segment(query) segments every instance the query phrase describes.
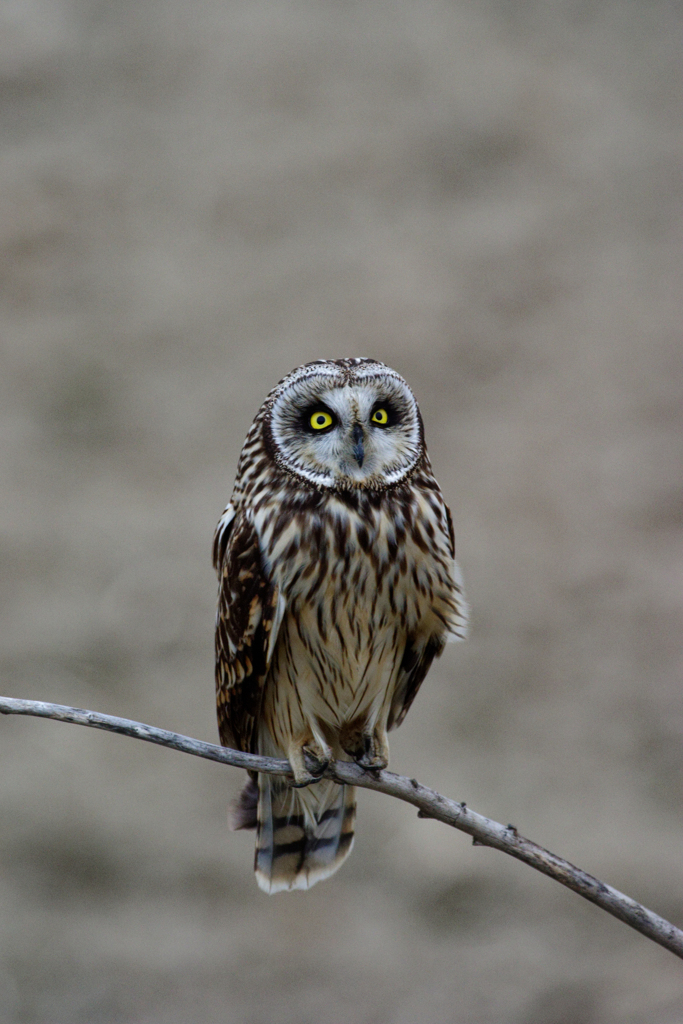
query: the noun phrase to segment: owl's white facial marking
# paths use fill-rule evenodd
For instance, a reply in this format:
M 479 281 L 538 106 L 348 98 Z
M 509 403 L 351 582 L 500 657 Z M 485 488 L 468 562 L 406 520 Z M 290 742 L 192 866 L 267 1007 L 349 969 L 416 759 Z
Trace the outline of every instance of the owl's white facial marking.
M 271 407 L 265 421 L 266 434 L 270 433 L 274 457 L 282 467 L 302 477 L 318 487 L 333 489 L 364 488 L 381 489 L 399 482 L 414 468 L 423 452 L 422 428 L 416 402 L 407 384 L 396 372 L 373 360 L 345 360 L 337 363 L 308 364 L 286 377 L 270 396 Z

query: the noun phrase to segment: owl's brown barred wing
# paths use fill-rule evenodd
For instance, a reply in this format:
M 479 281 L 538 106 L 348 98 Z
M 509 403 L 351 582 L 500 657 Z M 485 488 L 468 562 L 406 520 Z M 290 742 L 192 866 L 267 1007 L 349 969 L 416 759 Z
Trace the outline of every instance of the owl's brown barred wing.
M 223 513 L 216 527 L 213 540 L 212 559 L 214 567 L 220 578 L 222 564 L 227 550 L 227 546 L 231 536 L 236 514 L 236 511 L 232 503 L 229 503 Z
M 219 594 L 216 624 L 216 693 L 220 741 L 223 745 L 248 751 L 253 750 L 255 727 L 260 711 L 264 681 L 284 609 L 277 590 L 264 571 L 258 537 L 247 511 L 237 513 L 229 527 L 229 537 L 225 537 L 225 528 L 218 545 L 218 554 L 223 547 L 222 556 L 217 566 L 219 575 Z
M 434 659 L 442 653 L 446 642 L 444 637 L 432 636 L 426 642 L 422 641 L 418 644 L 410 638 L 407 640 L 401 664 L 387 725 L 389 730 L 398 727 L 405 717 Z
M 451 511 L 448 505 L 444 501 L 444 506 L 448 529 L 449 550 L 452 558 L 455 558 L 455 538 L 453 521 Z

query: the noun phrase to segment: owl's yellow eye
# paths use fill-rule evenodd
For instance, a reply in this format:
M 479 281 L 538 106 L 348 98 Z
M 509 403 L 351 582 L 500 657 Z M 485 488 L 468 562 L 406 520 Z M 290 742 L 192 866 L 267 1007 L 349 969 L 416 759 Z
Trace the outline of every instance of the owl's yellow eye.
M 387 410 L 383 408 L 379 408 L 374 411 L 371 417 L 372 422 L 378 425 L 384 426 L 388 424 L 389 418 Z
M 311 427 L 315 430 L 323 430 L 329 428 L 333 423 L 333 417 L 327 412 L 322 410 L 318 410 L 311 415 L 309 422 Z

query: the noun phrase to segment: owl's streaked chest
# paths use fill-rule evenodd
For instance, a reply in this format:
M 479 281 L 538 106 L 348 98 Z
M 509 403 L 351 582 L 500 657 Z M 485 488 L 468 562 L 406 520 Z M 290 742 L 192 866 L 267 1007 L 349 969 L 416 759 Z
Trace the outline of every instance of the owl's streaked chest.
M 255 517 L 267 570 L 284 598 L 285 611 L 269 675 L 271 684 L 286 691 L 293 689 L 317 717 L 340 722 L 390 698 L 408 637 L 443 627 L 444 605 L 450 594 L 452 561 L 438 505 L 413 494 L 410 502 L 387 501 L 351 508 L 341 500 L 329 497 L 320 508 L 285 515 L 263 506 Z
M 409 500 L 399 501 L 389 494 L 381 501 L 359 501 L 355 507 L 331 495 L 314 508 L 281 507 L 264 504 L 254 513 L 254 525 L 258 534 L 266 571 L 281 592 L 290 610 L 305 614 L 311 608 L 333 623 L 337 613 L 365 614 L 379 627 L 382 615 L 410 619 L 410 598 L 438 590 L 439 578 L 450 584 L 452 563 L 443 504 L 413 491 Z

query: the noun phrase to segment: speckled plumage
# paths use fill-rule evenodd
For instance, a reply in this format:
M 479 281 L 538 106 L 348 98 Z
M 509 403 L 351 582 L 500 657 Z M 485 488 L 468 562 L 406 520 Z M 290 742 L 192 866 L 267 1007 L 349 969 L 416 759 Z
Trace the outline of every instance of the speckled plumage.
M 402 722 L 432 662 L 448 640 L 465 636 L 466 607 L 454 552 L 452 519 L 433 475 L 424 444 L 422 421 L 412 393 L 399 374 L 373 359 L 346 359 L 306 364 L 285 377 L 267 397 L 246 437 L 231 501 L 217 525 L 213 559 L 220 579 L 216 635 L 216 676 L 219 731 L 222 744 L 290 759 L 298 787 L 264 775 L 250 781 L 233 811 L 233 828 L 258 826 L 255 869 L 260 887 L 269 892 L 308 887 L 336 870 L 353 846 L 354 789 L 315 779 L 304 759 L 304 749 L 322 766 L 332 757 L 350 756 L 366 767 L 385 767 L 388 756 L 386 732 Z M 315 414 L 331 422 L 320 432 L 310 422 Z

